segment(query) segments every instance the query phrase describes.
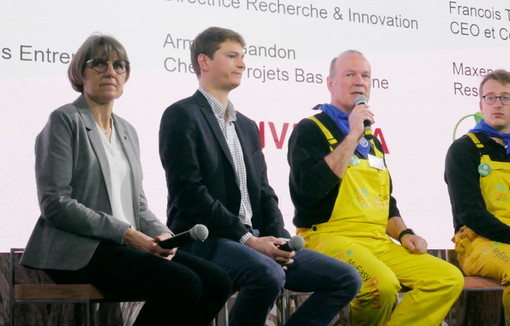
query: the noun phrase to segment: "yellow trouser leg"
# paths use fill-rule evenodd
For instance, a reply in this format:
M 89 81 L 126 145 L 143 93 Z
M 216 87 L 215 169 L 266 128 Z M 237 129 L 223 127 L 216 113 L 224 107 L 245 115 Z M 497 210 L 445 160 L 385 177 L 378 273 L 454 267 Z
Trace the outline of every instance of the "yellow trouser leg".
M 348 263 L 357 269 L 363 281 L 360 292 L 351 304 L 352 310 L 352 324 L 358 326 L 381 326 L 386 325 L 425 326 L 429 325 L 434 326 L 440 325 L 452 305 L 461 293 L 463 285 L 463 276 L 457 268 L 448 263 L 429 255 L 417 255 L 411 254 L 404 248 L 388 240 L 346 237 L 339 236 L 332 233 L 322 233 L 307 235 L 307 244 L 311 249 L 319 251 Z M 397 293 L 400 289 L 400 282 L 413 290 L 405 294 L 403 299 L 392 313 L 397 297 Z
M 510 324 L 510 245 L 489 240 L 482 237 L 476 237 L 473 239 L 467 238 L 462 239 L 456 238 L 456 250 L 458 254 L 459 261 L 464 272 L 470 276 L 479 276 L 491 278 L 499 281 L 506 286 L 503 292 L 503 305 L 507 322 Z
M 412 254 L 400 245 L 391 242 L 384 246 L 379 246 L 377 256 L 382 261 L 393 271 L 400 282 L 411 290 L 404 295 L 402 300 L 395 308 L 387 325 L 396 326 L 404 325 L 409 326 L 436 326 L 441 324 L 451 307 L 462 292 L 464 281 L 463 276 L 459 269 L 445 261 L 427 254 Z
M 347 263 L 356 268 L 360 274 L 363 282 L 360 291 L 355 299 L 351 303 L 351 313 L 352 325 L 369 326 L 384 326 L 389 318 L 397 300 L 397 292 L 401 289 L 400 284 L 394 274 L 366 248 L 349 238 L 333 235 L 327 232 L 326 234 L 314 235 L 310 237 L 307 243 L 308 247 L 338 259 Z

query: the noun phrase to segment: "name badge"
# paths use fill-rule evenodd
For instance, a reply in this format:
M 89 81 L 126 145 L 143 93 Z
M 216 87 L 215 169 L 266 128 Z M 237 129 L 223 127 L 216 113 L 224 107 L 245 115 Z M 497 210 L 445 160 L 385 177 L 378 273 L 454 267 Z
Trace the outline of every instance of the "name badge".
M 359 164 L 359 158 L 354 154 L 353 154 L 349 162 L 351 165 L 356 166 Z
M 490 174 L 492 169 L 490 165 L 486 163 L 481 163 L 478 167 L 478 171 L 481 176 L 484 177 Z
M 368 153 L 368 157 L 369 165 L 374 168 L 381 170 L 385 170 L 386 168 L 383 159 L 373 155 L 369 154 Z

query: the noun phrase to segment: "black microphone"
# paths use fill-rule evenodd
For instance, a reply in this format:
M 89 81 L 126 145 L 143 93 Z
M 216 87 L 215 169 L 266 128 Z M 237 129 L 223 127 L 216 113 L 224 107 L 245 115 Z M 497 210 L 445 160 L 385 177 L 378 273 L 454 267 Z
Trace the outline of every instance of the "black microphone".
M 294 236 L 290 239 L 284 244 L 279 246 L 280 251 L 281 250 L 290 252 L 291 251 L 298 251 L 304 247 L 305 243 L 305 242 L 302 236 L 298 235 Z
M 188 242 L 193 241 L 199 241 L 203 242 L 207 239 L 209 232 L 207 226 L 200 224 L 196 224 L 198 225 L 193 226 L 190 230 L 183 232 L 165 240 L 158 242 L 159 246 L 165 249 L 171 249 L 182 245 Z
M 373 134 L 370 122 L 369 120 L 364 120 L 364 135 L 367 140 L 369 140 L 373 138 Z M 363 95 L 358 95 L 354 100 L 354 105 L 356 106 L 369 103 L 368 102 L 368 99 Z

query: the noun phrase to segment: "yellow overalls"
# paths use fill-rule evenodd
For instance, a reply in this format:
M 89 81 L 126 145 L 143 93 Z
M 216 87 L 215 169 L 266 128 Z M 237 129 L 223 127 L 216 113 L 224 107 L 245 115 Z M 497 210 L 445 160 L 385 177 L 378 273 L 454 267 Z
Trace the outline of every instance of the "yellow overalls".
M 367 159 L 353 157 L 344 174 L 331 218 L 327 222 L 314 225 L 310 228 L 298 228 L 297 233 L 304 237 L 307 247 L 346 262 L 358 270 L 363 282 L 360 292 L 351 303 L 351 317 L 353 325 L 439 326 L 463 288 L 463 276 L 457 268 L 446 262 L 427 254 L 411 254 L 403 247 L 393 242 L 386 234 L 390 197 L 390 176 L 385 166 L 372 167 Z M 318 119 L 311 117 L 321 129 L 332 146 L 337 141 Z M 411 289 L 397 306 L 397 294 L 401 288 L 401 284 Z M 382 161 L 383 155 L 376 147 L 372 139 L 371 145 L 378 160 Z
M 464 272 L 470 276 L 479 276 L 488 277 L 499 281 L 506 286 L 503 293 L 503 302 L 507 323 L 510 323 L 510 244 L 496 242 L 480 236 L 470 229 L 464 226 L 454 237 L 455 243 L 455 249 L 458 255 L 459 262 Z M 510 163 L 506 162 L 502 162 L 492 161 L 489 155 L 482 154 L 480 162 L 480 168 L 488 172 L 484 177 L 481 173 L 480 180 L 480 185 L 482 194 L 488 211 L 505 224 L 510 225 Z M 468 135 L 481 151 L 484 147 L 474 134 L 469 133 Z

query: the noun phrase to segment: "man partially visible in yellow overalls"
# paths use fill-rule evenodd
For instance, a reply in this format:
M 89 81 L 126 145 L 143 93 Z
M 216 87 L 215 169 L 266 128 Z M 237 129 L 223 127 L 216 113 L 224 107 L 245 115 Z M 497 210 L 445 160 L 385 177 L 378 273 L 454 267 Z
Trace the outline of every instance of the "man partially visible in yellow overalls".
M 448 185 L 456 233 L 454 239 L 460 265 L 468 276 L 482 276 L 496 279 L 506 286 L 503 295 L 503 303 L 507 322 L 510 323 L 510 183 L 510 106 L 510 72 L 503 70 L 495 70 L 484 77 L 479 88 L 480 101 L 479 106 L 484 118 L 466 135 L 458 139 L 451 145 L 446 158 L 445 180 Z
M 373 114 L 366 103 L 370 95 L 371 85 L 371 67 L 363 55 L 352 49 L 341 54 L 331 62 L 327 85 L 331 95 L 331 103 L 317 106 L 322 112 L 297 124 L 289 140 L 288 160 L 290 165 L 290 193 L 296 209 L 294 220 L 298 233 L 305 238 L 307 247 L 344 261 L 358 270 L 363 282 L 360 292 L 351 304 L 352 325 L 439 326 L 463 289 L 463 275 L 454 265 L 427 254 L 427 242 L 408 228 L 400 216 L 395 199 L 391 196 L 392 186 L 381 144 L 364 126 L 374 123 Z M 410 289 L 404 296 L 401 302 L 397 304 L 397 294 L 403 285 Z M 401 244 L 395 243 L 391 238 L 398 240 Z

